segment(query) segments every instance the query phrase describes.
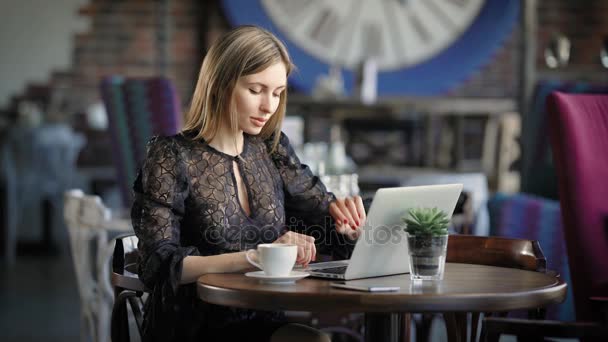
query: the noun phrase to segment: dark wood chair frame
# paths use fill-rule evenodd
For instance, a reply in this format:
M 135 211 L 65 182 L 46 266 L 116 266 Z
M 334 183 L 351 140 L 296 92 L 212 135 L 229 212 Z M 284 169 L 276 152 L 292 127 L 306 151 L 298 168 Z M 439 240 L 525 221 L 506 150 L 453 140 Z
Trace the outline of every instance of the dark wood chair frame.
M 137 249 L 131 250 L 126 250 L 123 240 L 134 236 L 132 234 L 119 236 L 115 239 L 116 243 L 113 255 L 112 266 L 111 282 L 114 289 L 115 299 L 112 312 L 111 323 L 111 340 L 114 342 L 130 342 L 129 321 L 129 313 L 128 306 L 130 307 L 134 317 L 140 337 L 142 333 L 143 315 L 144 295 L 147 291 L 144 285 L 139 279 L 137 275 Z
M 577 338 L 581 341 L 608 341 L 608 298 L 602 297 L 591 297 L 591 302 L 595 312 L 599 313 L 597 321 L 589 322 L 578 321 L 576 322 L 568 322 L 548 320 L 517 319 L 513 318 L 497 317 L 486 317 L 483 321 L 480 341 L 497 342 L 502 334 L 515 335 L 518 340 L 527 341 L 544 341 L 546 337 L 553 338 Z
M 547 263 L 538 241 L 521 239 L 487 236 L 459 235 L 449 235 L 446 262 L 453 263 L 475 264 L 520 269 L 546 273 L 556 273 L 547 269 Z M 443 313 L 447 329 L 454 329 L 460 326 L 466 330 L 468 313 L 464 312 Z M 427 341 L 433 315 L 423 315 L 422 319 L 414 320 L 416 327 L 416 341 Z M 473 312 L 471 316 L 471 328 L 470 341 L 476 341 L 480 322 L 480 313 Z M 544 307 L 528 311 L 528 318 L 541 319 L 545 317 L 546 311 Z M 509 312 L 486 312 L 485 316 L 506 316 Z M 411 318 L 404 314 L 406 327 Z M 462 331 L 460 336 L 466 336 L 466 331 Z

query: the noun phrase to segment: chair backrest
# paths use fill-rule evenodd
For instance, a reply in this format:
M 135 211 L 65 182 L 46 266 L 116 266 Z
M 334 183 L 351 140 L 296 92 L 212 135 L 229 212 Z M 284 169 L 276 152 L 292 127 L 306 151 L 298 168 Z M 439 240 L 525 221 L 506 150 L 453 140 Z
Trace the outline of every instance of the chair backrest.
M 589 296 L 608 296 L 608 232 L 603 224 L 608 216 L 608 184 L 605 180 L 608 172 L 608 95 L 600 95 L 566 94 L 554 91 L 548 99 L 547 106 L 550 115 L 549 119 L 550 137 L 557 170 L 559 193 L 565 236 L 566 245 L 572 278 L 572 282 L 577 320 L 589 320 L 593 318 Z
M 80 189 L 73 189 L 64 192 L 64 220 L 67 225 L 71 251 L 79 293 L 82 302 L 90 301 L 96 291 L 96 287 L 94 279 L 94 272 L 90 269 L 94 265 L 89 247 L 90 240 L 93 236 L 88 232 L 83 230 L 81 224 L 81 216 L 82 200 L 85 195 Z
M 571 285 L 567 254 L 565 244 L 559 202 L 554 200 L 521 193 L 514 194 L 496 193 L 487 201 L 490 215 L 491 235 L 497 236 L 530 240 L 537 240 L 543 248 L 543 253 L 547 261 L 547 268 L 557 272 L 562 280 Z M 575 319 L 573 294 L 571 286 L 568 286 L 566 300 L 559 305 L 553 305 L 548 310 L 546 318 L 567 321 Z
M 486 265 L 521 269 L 542 272 L 546 272 L 546 260 L 539 245 L 538 241 L 498 237 L 475 236 L 469 235 L 449 235 L 448 246 L 446 262 Z
M 112 261 L 112 270 L 111 281 L 114 288 L 115 299 L 114 306 L 112 310 L 111 327 L 111 335 L 112 341 L 119 342 L 130 342 L 129 312 L 131 312 L 137 326 L 137 332 L 141 338 L 143 326 L 143 316 L 144 298 L 143 294 L 147 292 L 145 287 L 142 282 L 138 279 L 137 272 L 137 259 L 138 253 L 137 248 L 138 238 L 134 235 L 133 234 L 118 236 L 115 240 L 115 246 Z
M 96 279 L 98 270 L 95 268 L 100 266 L 91 245 L 92 242 L 97 242 L 99 236 L 106 233 L 101 229 L 104 221 L 108 219 L 109 215 L 109 211 L 105 207 L 98 196 L 84 194 L 80 189 L 73 189 L 64 192 L 64 220 L 68 228 L 68 232 L 70 240 L 70 247 L 80 294 L 83 301 L 96 301 L 96 293 L 100 290 Z
M 138 165 L 144 158 L 146 143 L 153 135 L 173 135 L 180 129 L 182 124 L 180 102 L 175 88 L 170 80 L 159 77 L 144 79 L 128 79 L 118 76 L 112 76 L 103 79 L 100 85 L 102 97 L 108 114 L 110 133 L 112 138 L 113 156 L 117 170 L 117 174 L 124 206 L 129 207 L 132 201 L 130 189 L 135 179 Z
M 459 235 L 451 234 L 449 237 L 447 249 L 446 262 L 484 265 L 511 268 L 515 268 L 532 271 L 543 272 L 547 272 L 546 265 L 546 260 L 538 242 L 539 241 L 520 239 L 489 236 Z M 471 340 L 476 340 L 479 320 L 479 313 L 472 313 L 471 318 L 472 325 L 471 332 Z M 529 315 L 536 317 L 544 317 L 545 313 L 544 307 L 529 311 Z M 446 321 L 454 319 L 463 313 L 443 313 Z M 466 321 L 466 314 L 463 319 Z
M 83 331 L 94 340 L 105 340 L 107 336 L 107 321 L 111 299 L 104 290 L 103 275 L 104 266 L 100 257 L 100 250 L 103 246 L 107 234 L 102 225 L 109 218 L 109 213 L 98 196 L 86 195 L 79 189 L 72 189 L 64 193 L 64 219 L 67 226 L 70 242 L 70 246 L 81 304 L 81 317 L 83 324 Z M 96 249 L 92 248 L 93 242 L 97 244 Z
M 137 247 L 138 243 L 138 238 L 132 234 L 122 235 L 115 238 L 115 246 L 112 261 L 112 283 L 115 288 L 118 287 L 122 289 L 137 291 L 145 291 L 145 288 L 143 284 L 139 279 L 137 273 L 137 267 L 138 251 Z

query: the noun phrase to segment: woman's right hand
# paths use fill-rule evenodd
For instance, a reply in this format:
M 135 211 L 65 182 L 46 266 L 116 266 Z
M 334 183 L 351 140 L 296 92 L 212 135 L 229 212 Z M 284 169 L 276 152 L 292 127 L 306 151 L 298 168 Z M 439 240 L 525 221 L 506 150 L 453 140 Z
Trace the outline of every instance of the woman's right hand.
M 303 266 L 307 266 L 310 262 L 316 260 L 316 247 L 314 243 L 315 239 L 314 237 L 289 231 L 277 239 L 274 243 L 287 244 L 292 244 L 298 246 L 298 251 L 296 263 Z

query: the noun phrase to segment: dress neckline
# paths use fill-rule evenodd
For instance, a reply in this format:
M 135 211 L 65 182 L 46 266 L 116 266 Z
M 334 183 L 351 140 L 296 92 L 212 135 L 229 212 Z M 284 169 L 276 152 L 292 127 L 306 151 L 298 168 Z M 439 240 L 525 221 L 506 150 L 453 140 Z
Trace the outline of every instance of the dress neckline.
M 247 155 L 249 142 L 249 135 L 244 133 L 243 136 L 243 149 L 240 154 L 234 155 L 234 156 L 223 152 L 218 150 L 212 146 L 206 141 L 203 139 L 201 139 L 201 143 L 210 151 L 215 154 L 219 155 L 227 159 L 234 161 L 239 160 L 243 160 L 243 158 Z

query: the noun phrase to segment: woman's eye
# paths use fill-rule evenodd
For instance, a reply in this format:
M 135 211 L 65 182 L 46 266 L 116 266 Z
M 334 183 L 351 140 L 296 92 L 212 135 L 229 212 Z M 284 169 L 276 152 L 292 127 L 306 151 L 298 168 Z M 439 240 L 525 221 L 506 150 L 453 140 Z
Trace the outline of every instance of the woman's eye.
M 280 94 L 273 94 L 273 96 L 277 98 L 280 97 Z
M 256 94 L 260 94 L 260 91 L 257 91 L 253 89 L 249 89 L 250 93 L 258 95 Z

